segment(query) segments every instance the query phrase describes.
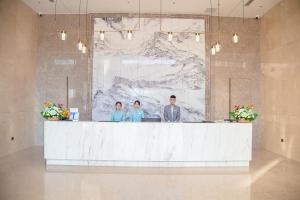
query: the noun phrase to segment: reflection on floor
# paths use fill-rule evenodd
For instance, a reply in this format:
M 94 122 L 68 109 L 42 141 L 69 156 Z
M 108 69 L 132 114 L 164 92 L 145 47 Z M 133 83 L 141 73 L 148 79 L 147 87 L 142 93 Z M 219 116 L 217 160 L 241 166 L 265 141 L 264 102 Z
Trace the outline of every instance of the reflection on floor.
M 260 151 L 254 152 L 253 159 L 250 170 L 231 168 L 221 169 L 217 168 L 209 169 L 175 169 L 131 168 L 87 168 L 83 169 L 79 168 L 75 170 L 46 171 L 43 156 L 43 152 L 41 147 L 35 147 L 10 155 L 0 159 L 0 200 L 95 200 L 187 200 L 296 200 L 300 200 L 300 163 L 286 159 L 274 154 L 264 151 Z

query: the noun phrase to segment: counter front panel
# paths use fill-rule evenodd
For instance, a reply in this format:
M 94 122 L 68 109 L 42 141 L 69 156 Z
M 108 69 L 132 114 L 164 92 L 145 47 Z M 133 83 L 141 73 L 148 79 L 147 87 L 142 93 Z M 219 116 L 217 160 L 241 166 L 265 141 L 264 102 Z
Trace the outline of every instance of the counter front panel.
M 168 167 L 223 166 L 248 166 L 251 159 L 252 141 L 252 123 L 139 123 L 119 122 L 115 123 L 111 122 L 89 122 L 45 121 L 44 126 L 44 155 L 48 165 L 76 165 L 99 166 L 149 166 Z

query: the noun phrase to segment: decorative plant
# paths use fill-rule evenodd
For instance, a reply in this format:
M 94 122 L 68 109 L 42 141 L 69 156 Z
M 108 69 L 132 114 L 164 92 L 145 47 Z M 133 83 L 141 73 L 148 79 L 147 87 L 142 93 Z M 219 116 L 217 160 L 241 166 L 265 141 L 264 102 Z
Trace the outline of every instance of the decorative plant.
M 42 117 L 48 120 L 49 119 L 54 119 L 63 120 L 68 118 L 69 116 L 69 112 L 67 108 L 64 108 L 62 104 L 57 104 L 57 105 L 51 102 L 45 102 L 43 105 L 44 108 L 42 112 L 41 113 Z
M 235 105 L 234 108 L 234 110 L 230 112 L 229 113 L 230 118 L 231 118 L 237 121 L 243 120 L 248 121 L 252 121 L 256 119 L 258 115 L 255 111 L 254 113 L 254 106 L 252 105 L 242 105 L 244 106 Z

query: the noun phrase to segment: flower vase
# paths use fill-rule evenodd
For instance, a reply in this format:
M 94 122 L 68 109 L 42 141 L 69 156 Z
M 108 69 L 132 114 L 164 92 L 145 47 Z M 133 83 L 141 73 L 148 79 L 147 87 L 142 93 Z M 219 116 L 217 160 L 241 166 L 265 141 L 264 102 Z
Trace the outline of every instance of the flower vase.
M 51 121 L 59 121 L 59 118 L 55 117 L 50 117 L 46 120 Z
M 246 119 L 239 119 L 238 122 L 241 123 L 250 123 L 250 121 Z

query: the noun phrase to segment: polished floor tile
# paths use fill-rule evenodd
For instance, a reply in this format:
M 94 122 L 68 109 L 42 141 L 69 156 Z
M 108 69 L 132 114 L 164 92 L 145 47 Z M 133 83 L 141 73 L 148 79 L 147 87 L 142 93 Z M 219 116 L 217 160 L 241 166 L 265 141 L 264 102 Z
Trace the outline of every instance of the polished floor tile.
M 43 151 L 41 147 L 34 147 L 5 157 L 0 158 L 0 200 L 203 200 L 296 200 L 300 200 L 300 163 L 295 161 L 289 160 L 272 153 L 261 151 L 254 152 L 253 159 L 249 170 L 242 168 L 139 168 L 117 168 L 113 167 L 89 168 L 50 168 L 46 170 L 45 163 L 43 159 Z

